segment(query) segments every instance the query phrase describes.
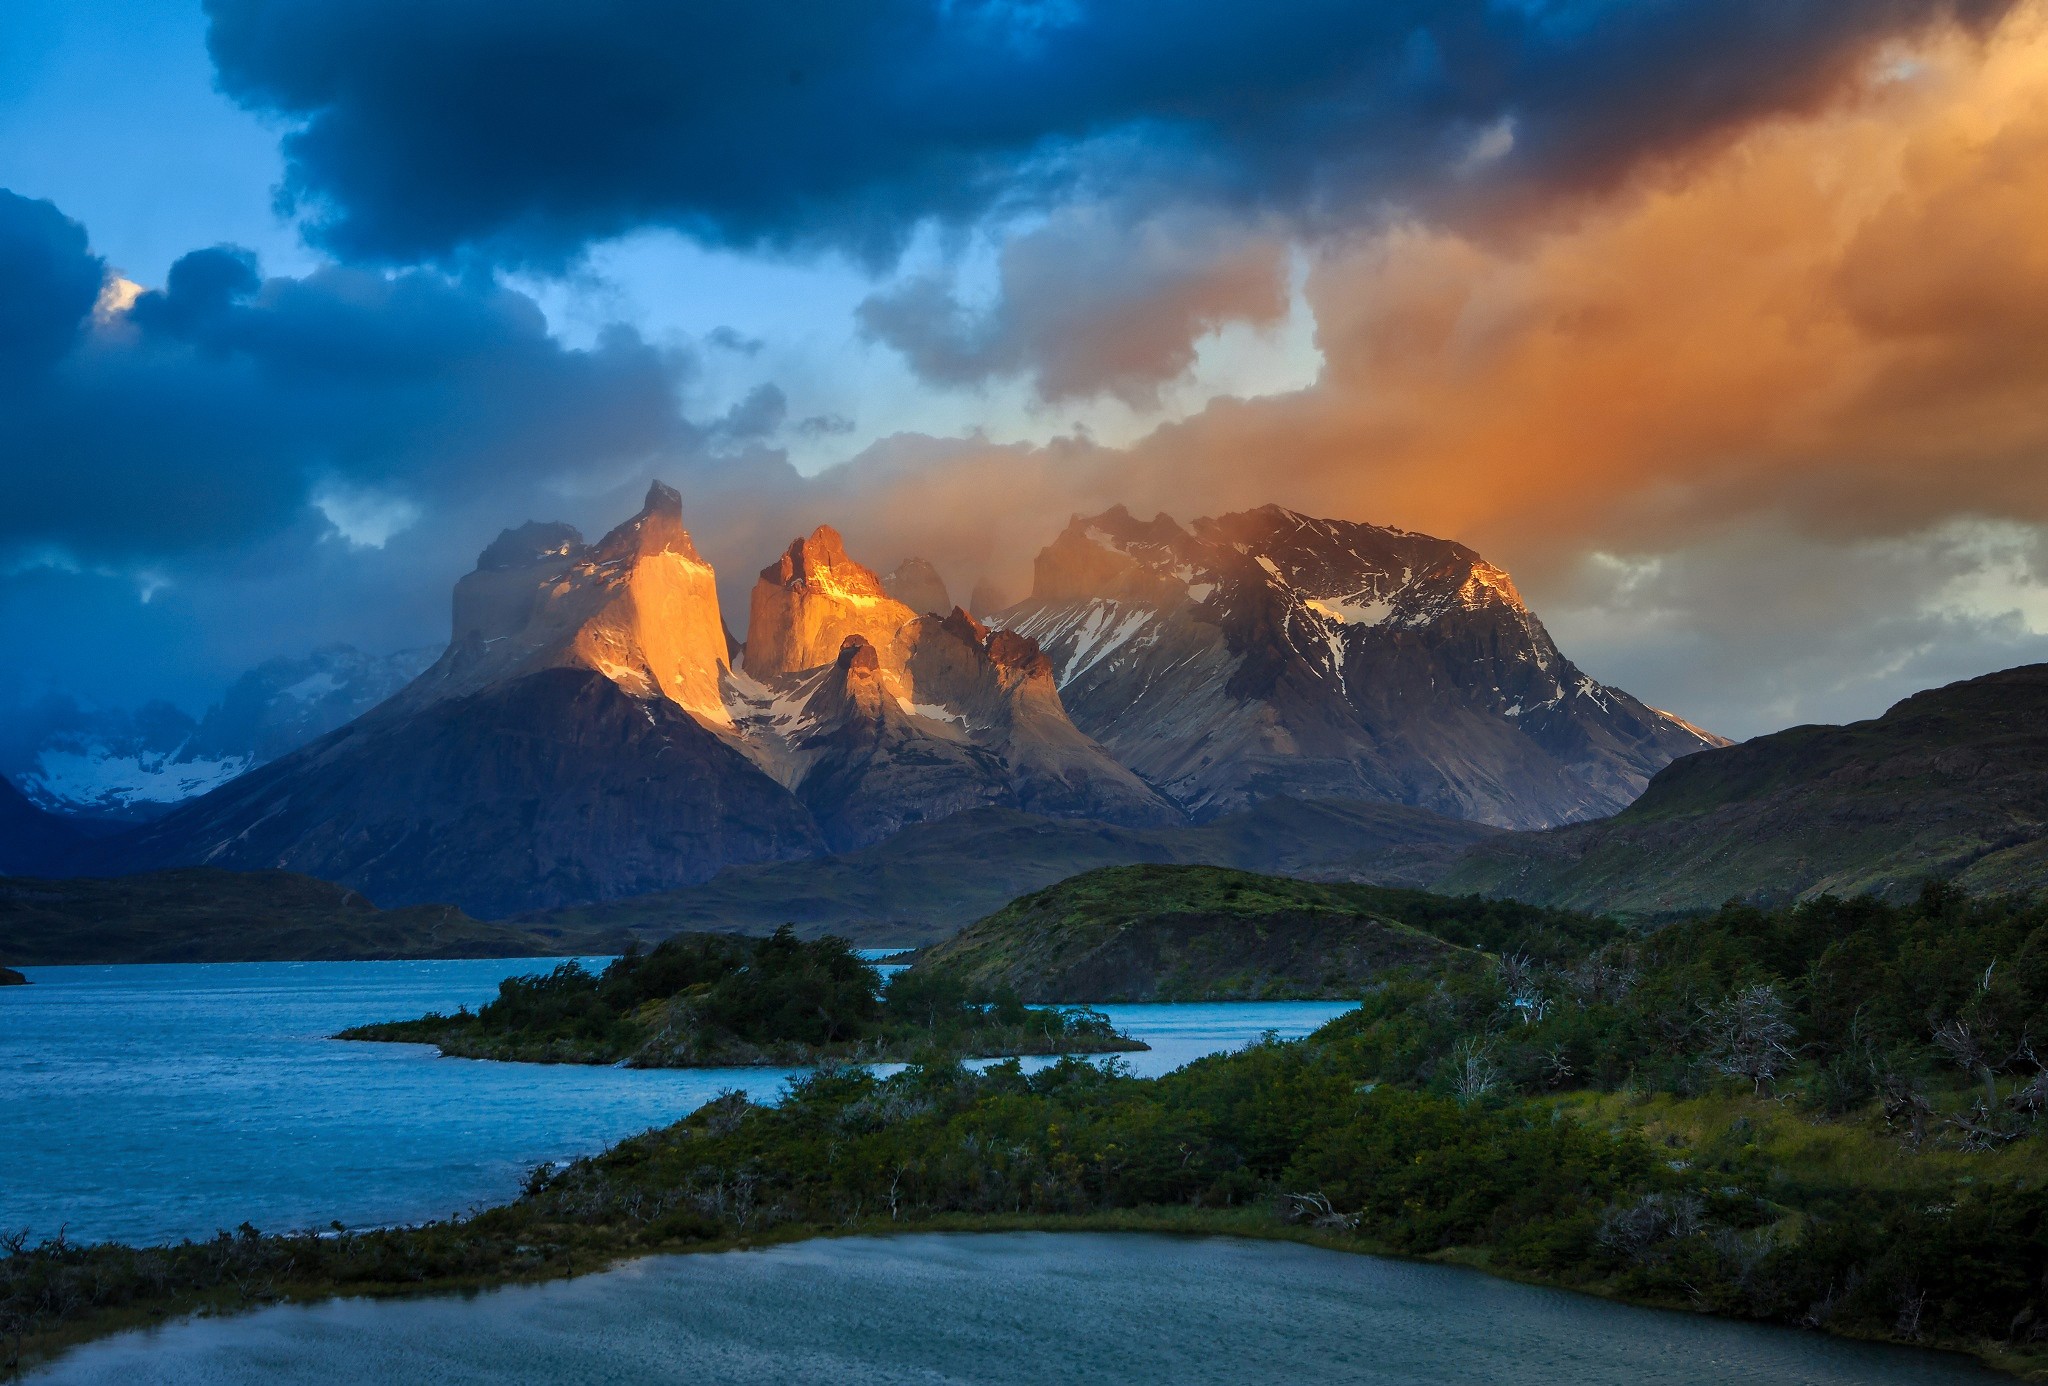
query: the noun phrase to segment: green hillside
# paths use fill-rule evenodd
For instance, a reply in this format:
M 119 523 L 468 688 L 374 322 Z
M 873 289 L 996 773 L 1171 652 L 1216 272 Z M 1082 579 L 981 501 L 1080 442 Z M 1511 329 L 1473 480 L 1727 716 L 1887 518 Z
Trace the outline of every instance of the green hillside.
M 1213 867 L 1146 865 L 1095 870 L 1023 897 L 921 956 L 914 971 L 950 975 L 969 987 L 1001 987 L 1034 1001 L 1103 1002 L 1352 997 L 1391 969 L 1441 961 L 1454 953 L 1501 946 L 1505 939 L 1549 952 L 1607 936 L 1611 928 L 1596 920 L 1502 901 L 1446 898 L 1415 891 L 1350 884 L 1315 883 Z
M 2048 666 L 2035 664 L 1916 694 L 1876 719 L 1843 726 L 1806 726 L 1680 759 L 1656 776 L 1636 804 L 1611 818 L 1547 832 L 1504 835 L 1478 844 L 1439 878 L 1436 887 L 1652 919 L 1697 912 L 1737 897 L 1766 905 L 1822 895 L 1908 897 L 1928 878 L 1951 880 L 1978 893 L 2023 892 L 2048 887 Z

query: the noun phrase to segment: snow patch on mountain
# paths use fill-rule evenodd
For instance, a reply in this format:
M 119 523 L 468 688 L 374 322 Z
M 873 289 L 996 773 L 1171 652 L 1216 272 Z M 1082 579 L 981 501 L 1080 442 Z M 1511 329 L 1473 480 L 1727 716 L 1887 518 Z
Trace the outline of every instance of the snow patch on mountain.
M 155 703 L 133 710 L 52 704 L 25 712 L 15 738 L 0 745 L 0 770 L 14 776 L 33 803 L 55 813 L 113 818 L 147 818 L 170 806 L 206 793 L 341 726 L 389 698 L 431 663 L 439 647 L 376 656 L 339 644 L 302 656 L 273 659 L 241 675 L 199 721 L 167 704 Z
M 1392 601 L 1373 597 L 1369 591 L 1354 594 L 1346 598 L 1306 598 L 1305 603 L 1310 609 L 1340 624 L 1367 627 L 1378 626 L 1387 622 L 1395 614 Z
M 168 805 L 207 792 L 242 774 L 253 765 L 250 756 L 183 760 L 175 752 L 164 754 L 145 751 L 123 754 L 94 741 L 69 748 L 49 747 L 39 752 L 33 769 L 22 777 L 20 788 L 34 802 L 50 811 L 109 813 L 151 805 Z

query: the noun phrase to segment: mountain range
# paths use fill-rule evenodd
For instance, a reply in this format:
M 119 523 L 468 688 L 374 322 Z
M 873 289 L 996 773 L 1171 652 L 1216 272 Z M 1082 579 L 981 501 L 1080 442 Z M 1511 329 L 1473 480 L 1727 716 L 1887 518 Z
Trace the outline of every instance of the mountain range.
M 434 660 L 439 648 L 376 656 L 347 645 L 332 645 L 303 656 L 271 659 L 242 674 L 198 720 L 167 702 L 151 702 L 133 710 L 84 706 L 70 699 L 53 698 L 17 712 L 0 735 L 0 769 L 38 806 L 97 831 L 156 817 L 353 720 L 399 691 Z
M 681 495 L 657 482 L 639 512 L 592 544 L 567 524 L 531 523 L 502 532 L 455 587 L 450 643 L 431 665 L 369 711 L 80 856 L 80 870 L 139 871 L 190 865 L 294 871 L 344 884 L 388 906 L 447 901 L 483 918 L 696 887 L 728 868 L 856 853 L 965 813 L 1000 811 L 1144 832 L 1180 830 L 1281 798 L 1338 799 L 1417 808 L 1416 841 L 1440 846 L 1444 818 L 1506 828 L 1546 827 L 1615 811 L 1671 759 L 1720 741 L 1587 676 L 1562 655 L 1506 574 L 1460 544 L 1400 530 L 1306 517 L 1274 507 L 1179 525 L 1164 515 L 1141 523 L 1121 509 L 1074 521 L 1039 555 L 1030 597 L 980 618 L 955 605 L 931 564 L 908 558 L 884 576 L 853 558 L 829 526 L 799 537 L 755 578 L 742 644 L 721 612 L 715 574 L 683 523 Z

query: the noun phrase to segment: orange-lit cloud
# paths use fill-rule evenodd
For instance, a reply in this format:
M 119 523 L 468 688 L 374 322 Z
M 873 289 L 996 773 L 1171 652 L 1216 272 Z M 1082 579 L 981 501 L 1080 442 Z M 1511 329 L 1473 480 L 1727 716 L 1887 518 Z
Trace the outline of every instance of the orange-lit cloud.
M 2024 8 L 1983 45 L 1952 34 L 1882 58 L 1822 114 L 1759 125 L 1699 160 L 1647 171 L 1620 193 L 1497 243 L 1415 227 L 1396 228 L 1323 258 L 1309 284 L 1328 370 L 1316 390 L 1282 401 L 1218 410 L 1141 448 L 1145 462 L 1226 483 L 1248 455 L 1274 458 L 1273 478 L 1299 500 L 1526 549 L 1678 543 L 1728 519 L 1779 510 L 1824 533 L 1890 533 L 1969 511 L 2039 520 L 2048 508 L 2048 93 L 2048 7 Z
M 1663 611 L 1673 663 L 1741 660 L 1743 649 L 1813 649 L 1833 610 L 1847 650 L 1862 622 L 1884 621 L 1894 643 L 1840 681 L 1949 677 L 1930 649 L 1968 649 L 1971 661 L 2001 658 L 1977 615 L 1946 603 L 1982 545 L 1954 523 L 2048 523 L 2048 0 L 2031 0 L 1983 39 L 1945 31 L 1873 56 L 1826 104 L 1744 128 L 1709 148 L 1641 170 L 1623 186 L 1505 227 L 1455 230 L 1410 221 L 1316 248 L 1306 289 L 1326 367 L 1311 389 L 1253 400 L 1224 399 L 1122 451 L 1076 441 L 1030 448 L 912 438 L 889 440 L 806 488 L 793 513 L 755 517 L 763 534 L 831 519 L 870 562 L 923 553 L 963 589 L 981 573 L 1021 591 L 1031 555 L 1070 514 L 1118 502 L 1184 517 L 1267 502 L 1460 537 L 1511 567 L 1554 606 L 1626 604 L 1627 592 L 1586 593 L 1617 573 L 1662 573 L 1633 599 L 1695 603 Z M 1788 717 L 1802 712 L 1799 692 L 1757 685 L 1722 700 L 1766 699 Z M 1866 610 L 1805 597 L 1861 589 L 1885 596 Z M 1776 589 L 1762 567 L 1788 546 L 1805 546 Z
M 1220 402 L 1122 452 L 1076 444 L 1033 449 L 886 443 L 816 489 L 805 504 L 855 512 L 880 547 L 962 548 L 1014 576 L 1028 553 L 1069 512 L 1113 500 L 1185 514 L 1269 501 L 1457 535 L 1523 564 L 1569 563 L 1590 549 L 1654 551 L 1766 513 L 1826 537 L 1895 534 L 1959 514 L 2048 519 L 2048 202 L 2048 4 L 2035 0 L 1981 42 L 1952 31 L 1879 55 L 1823 110 L 1754 125 L 1706 152 L 1644 170 L 1623 188 L 1493 235 L 1403 224 L 1320 250 L 1306 288 L 1327 366 L 1315 387 L 1284 397 Z

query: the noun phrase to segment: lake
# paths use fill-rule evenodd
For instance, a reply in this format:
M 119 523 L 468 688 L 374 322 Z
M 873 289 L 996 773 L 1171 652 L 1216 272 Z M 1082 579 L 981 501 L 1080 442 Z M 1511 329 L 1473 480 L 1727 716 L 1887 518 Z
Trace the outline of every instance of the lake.
M 339 1028 L 486 1002 L 503 977 L 555 966 L 552 958 L 397 962 L 196 964 L 27 968 L 32 985 L 0 989 L 0 1228 L 131 1243 L 204 1236 L 247 1221 L 266 1231 L 415 1222 L 510 1198 L 531 1166 L 588 1152 L 684 1115 L 726 1088 L 774 1101 L 790 1070 L 656 1070 L 505 1064 L 444 1059 L 427 1047 L 330 1041 Z M 1238 1047 L 1269 1029 L 1299 1036 L 1346 1008 L 1341 1002 L 1106 1007 L 1119 1024 L 1158 1047 L 1125 1058 L 1137 1073 L 1159 1074 L 1204 1054 Z
M 1274 1242 L 1107 1234 L 917 1235 L 808 1242 L 758 1251 L 652 1258 L 577 1280 L 427 1300 L 334 1302 L 174 1324 L 89 1344 L 28 1378 L 45 1386 L 313 1383 L 360 1386 L 403 1381 L 578 1386 L 661 1381 L 770 1386 L 972 1382 L 992 1386 L 1071 1382 L 1188 1386 L 1254 1381 L 1414 1386 L 1557 1382 L 1584 1386 L 1986 1386 L 2000 1379 L 1962 1359 L 1626 1306 L 1497 1280 L 1454 1268 L 1389 1261 Z

